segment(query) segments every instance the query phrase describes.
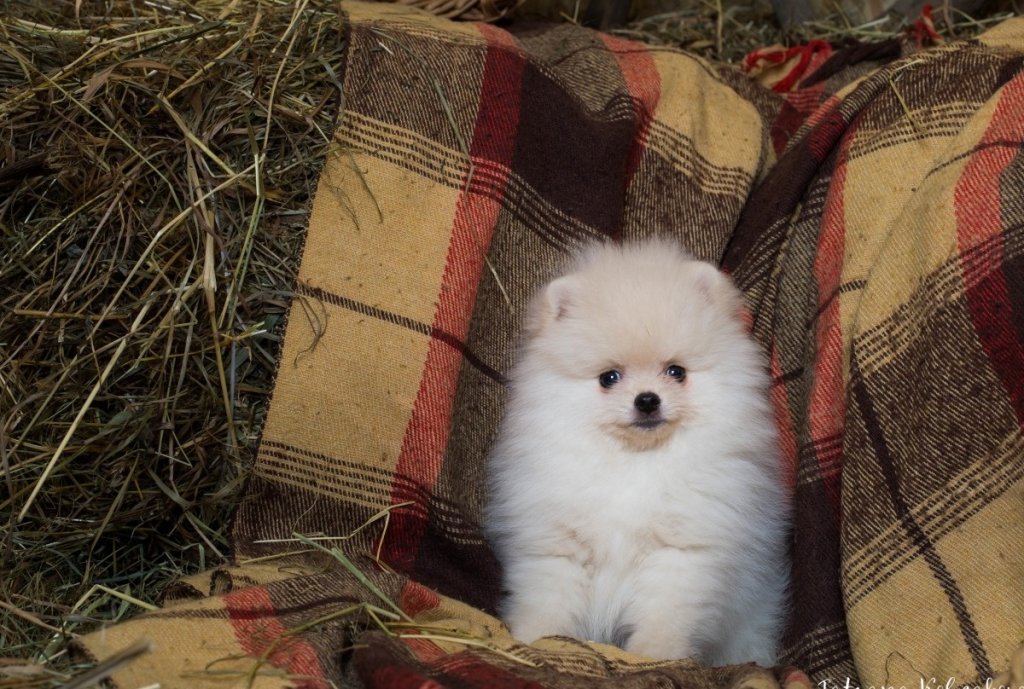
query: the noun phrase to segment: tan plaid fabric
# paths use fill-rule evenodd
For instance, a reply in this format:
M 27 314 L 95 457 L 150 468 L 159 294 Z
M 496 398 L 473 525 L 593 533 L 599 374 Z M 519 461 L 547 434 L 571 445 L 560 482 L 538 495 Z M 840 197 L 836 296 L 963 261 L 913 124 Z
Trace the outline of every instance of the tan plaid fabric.
M 237 565 L 173 586 L 164 609 L 89 636 L 79 647 L 100 658 L 145 636 L 159 649 L 116 674 L 119 687 L 303 686 L 574 686 L 803 687 L 819 682 L 917 685 L 915 672 L 966 683 L 1004 668 L 1024 632 L 1022 591 L 1021 330 L 1024 290 L 1019 271 L 1022 227 L 1023 22 L 1009 22 L 984 40 L 911 55 L 871 73 L 862 64 L 782 98 L 725 69 L 667 49 L 645 47 L 568 25 L 499 28 L 453 23 L 391 5 L 343 4 L 349 43 L 336 149 L 323 166 L 261 447 L 233 528 Z M 482 461 L 499 419 L 523 305 L 575 245 L 592 238 L 654 235 L 678 236 L 703 258 L 722 260 L 751 297 L 756 332 L 773 356 L 774 392 L 796 492 L 794 609 L 785 659 L 809 671 L 698 667 L 686 661 L 655 664 L 611 648 L 560 638 L 522 647 L 491 614 L 499 593 L 499 568 L 480 532 Z M 414 624 L 377 624 L 388 604 L 334 559 L 293 540 L 293 534 L 328 537 Z
M 960 685 L 989 677 L 1008 665 L 1011 653 L 1024 637 L 1024 588 L 1020 587 L 1024 536 L 1022 325 L 1022 141 L 1024 137 L 1024 21 L 1013 19 L 978 40 L 909 55 L 853 83 L 811 113 L 766 181 L 752 197 L 724 261 L 755 303 L 756 331 L 771 353 L 781 425 L 796 473 L 795 598 L 798 610 L 788 636 L 789 652 L 813 677 L 842 684 L 847 675 L 873 685 L 918 687 L 921 677 Z

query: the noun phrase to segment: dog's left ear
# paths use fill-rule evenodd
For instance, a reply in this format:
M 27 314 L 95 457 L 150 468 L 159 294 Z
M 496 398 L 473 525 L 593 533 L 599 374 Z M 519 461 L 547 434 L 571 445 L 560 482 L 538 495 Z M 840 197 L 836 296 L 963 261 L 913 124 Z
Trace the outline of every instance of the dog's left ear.
M 742 295 L 728 276 L 713 265 L 702 261 L 694 261 L 694 278 L 699 293 L 712 305 L 737 314 L 741 313 L 744 305 Z

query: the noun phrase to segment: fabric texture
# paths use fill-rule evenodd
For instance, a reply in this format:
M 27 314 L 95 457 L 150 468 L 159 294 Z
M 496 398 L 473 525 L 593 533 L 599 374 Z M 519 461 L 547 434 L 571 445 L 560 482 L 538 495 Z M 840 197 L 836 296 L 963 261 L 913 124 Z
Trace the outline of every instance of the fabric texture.
M 273 396 L 256 461 L 233 525 L 236 565 L 173 585 L 162 609 L 81 639 L 79 650 L 99 659 L 147 637 L 157 649 L 114 674 L 116 686 L 389 687 L 807 687 L 851 684 L 917 687 L 920 677 L 969 683 L 1004 670 L 1024 635 L 1024 439 L 1024 272 L 1024 20 L 1010 20 L 980 39 L 878 63 L 832 64 L 829 78 L 781 96 L 739 74 L 674 50 L 644 46 L 570 25 L 497 27 L 453 23 L 398 6 L 343 3 L 348 43 L 336 149 L 325 162 L 312 211 Z M 749 297 L 754 333 L 770 355 L 773 395 L 795 497 L 793 609 L 780 668 L 705 668 L 688 661 L 655 662 L 606 646 L 558 637 L 524 647 L 493 616 L 500 586 L 499 566 L 482 535 L 483 460 L 499 420 L 524 304 L 575 247 L 594 238 L 676 236 L 701 258 L 722 263 Z

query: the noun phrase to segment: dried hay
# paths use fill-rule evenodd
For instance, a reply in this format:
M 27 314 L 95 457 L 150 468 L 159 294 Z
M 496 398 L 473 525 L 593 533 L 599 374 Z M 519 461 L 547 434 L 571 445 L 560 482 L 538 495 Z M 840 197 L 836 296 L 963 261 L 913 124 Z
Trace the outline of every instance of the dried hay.
M 494 21 L 511 16 L 524 0 L 393 0 L 398 4 L 417 7 L 438 16 L 467 21 Z
M 782 29 L 776 22 L 771 0 L 685 0 L 681 9 L 635 19 L 628 26 L 611 31 L 621 36 L 651 44 L 679 47 L 712 60 L 737 64 L 751 51 L 776 44 L 790 46 L 818 39 L 841 45 L 856 41 L 864 42 L 906 37 L 914 22 L 895 13 L 890 13 L 872 21 L 855 25 L 837 9 L 833 15 L 788 29 Z M 934 17 L 936 32 L 945 40 L 970 38 L 1013 15 L 1024 12 L 1022 0 L 998 0 L 992 3 L 984 17 L 973 18 L 952 7 L 949 1 L 935 3 Z
M 0 17 L 0 467 L 0 657 L 28 660 L 0 660 L 0 687 L 55 686 L 75 671 L 63 650 L 67 637 L 153 606 L 163 586 L 177 577 L 225 562 L 228 546 L 225 529 L 267 407 L 284 313 L 288 305 L 310 197 L 339 102 L 338 66 L 344 47 L 333 0 L 84 1 L 65 0 L 12 6 Z M 775 26 L 767 0 L 716 2 L 693 0 L 677 11 L 641 19 L 615 33 L 652 43 L 680 46 L 714 59 L 735 62 L 753 48 L 814 37 L 835 40 L 887 38 L 906 27 L 898 18 L 851 28 L 839 18 L 785 34 Z M 1004 17 L 956 22 L 939 11 L 939 31 L 960 38 Z
M 273 377 L 282 319 L 290 299 L 307 208 L 338 108 L 340 84 L 333 68 L 342 63 L 343 39 L 334 2 L 68 2 L 13 6 L 0 16 L 0 286 L 0 580 L 0 647 L 4 656 L 34 657 L 50 663 L 61 654 L 66 636 L 150 606 L 164 585 L 178 576 L 223 563 L 228 550 L 225 526 L 262 422 Z

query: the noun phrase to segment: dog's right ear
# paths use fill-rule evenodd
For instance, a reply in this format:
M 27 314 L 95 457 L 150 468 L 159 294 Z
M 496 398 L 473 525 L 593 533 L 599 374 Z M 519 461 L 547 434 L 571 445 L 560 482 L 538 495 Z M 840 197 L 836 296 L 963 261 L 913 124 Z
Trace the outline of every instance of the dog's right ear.
M 577 281 L 574 276 L 568 275 L 557 279 L 550 283 L 545 291 L 545 296 L 552 319 L 556 321 L 564 319 L 575 305 L 575 297 L 577 289 Z
M 567 275 L 559 278 L 551 282 L 535 299 L 529 310 L 526 327 L 531 334 L 537 334 L 550 324 L 568 317 L 574 307 L 578 288 L 577 281 L 573 275 Z

